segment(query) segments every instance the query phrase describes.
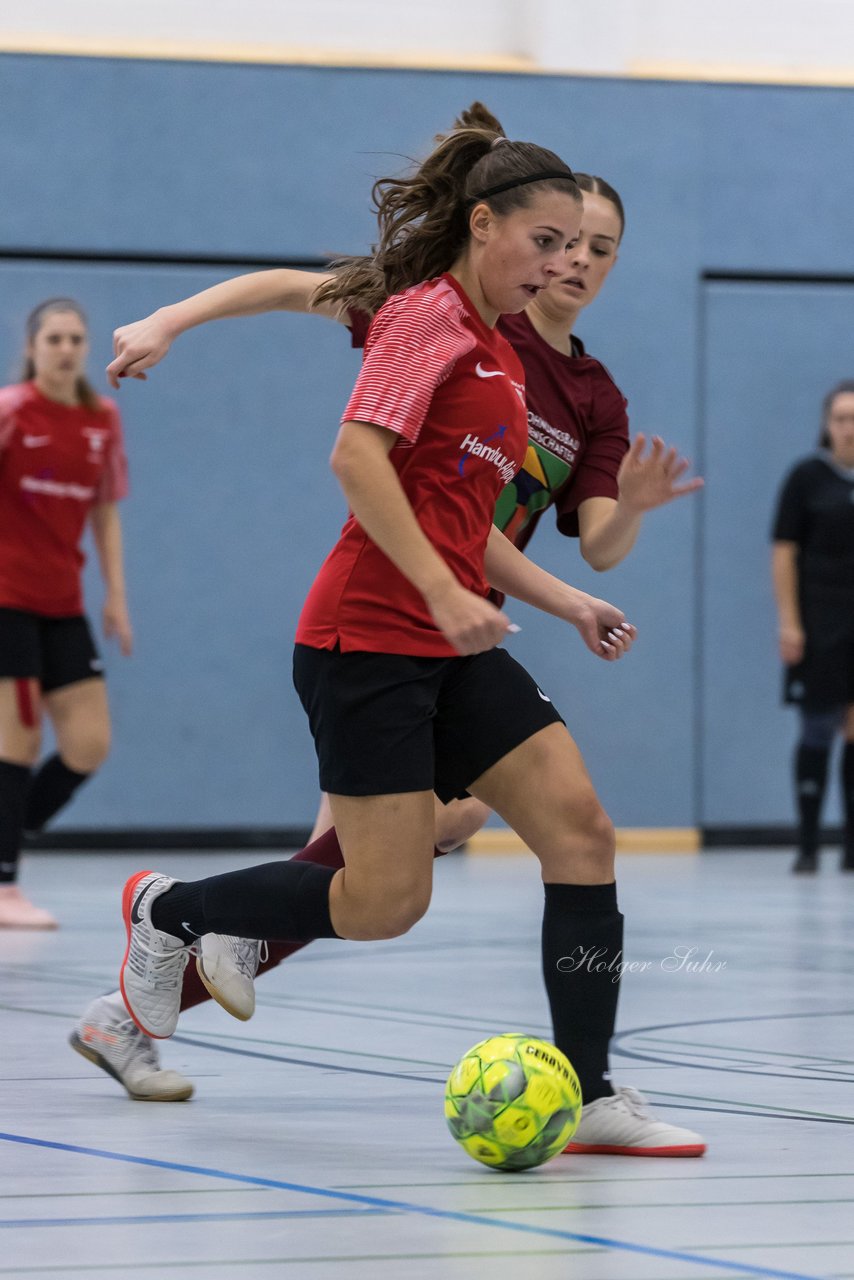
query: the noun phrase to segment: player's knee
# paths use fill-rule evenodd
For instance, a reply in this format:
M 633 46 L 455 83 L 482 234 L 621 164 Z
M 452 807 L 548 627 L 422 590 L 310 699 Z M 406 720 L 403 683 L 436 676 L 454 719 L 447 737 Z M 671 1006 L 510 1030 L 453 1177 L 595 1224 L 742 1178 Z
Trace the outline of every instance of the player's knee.
M 431 894 L 429 886 L 414 885 L 395 895 L 392 901 L 384 902 L 375 919 L 375 924 L 378 932 L 375 936 L 381 939 L 390 939 L 404 935 L 424 916 L 429 906 Z
M 111 738 L 109 726 L 93 726 L 83 733 L 77 734 L 61 747 L 61 755 L 64 763 L 76 772 L 88 774 L 97 770 L 107 758 L 111 745 Z
M 587 795 L 569 805 L 565 814 L 564 837 L 562 844 L 562 854 L 559 858 L 561 874 L 574 879 L 578 877 L 587 880 L 590 876 L 607 881 L 613 878 L 615 857 L 616 839 L 614 826 L 592 789 Z
M 27 730 L 19 729 L 18 732 L 0 735 L 0 759 L 12 763 L 27 767 L 34 767 L 38 762 L 41 752 L 41 732 L 37 730 Z

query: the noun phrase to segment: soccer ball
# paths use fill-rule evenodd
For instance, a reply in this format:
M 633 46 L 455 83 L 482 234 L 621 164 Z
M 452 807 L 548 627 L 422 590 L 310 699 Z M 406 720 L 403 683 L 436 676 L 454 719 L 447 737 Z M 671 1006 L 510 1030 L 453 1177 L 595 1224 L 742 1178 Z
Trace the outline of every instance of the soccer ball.
M 447 1082 L 445 1096 L 445 1116 L 452 1135 L 472 1158 L 497 1170 L 516 1171 L 538 1166 L 562 1151 L 574 1133 L 581 1115 L 581 1088 L 572 1063 L 552 1044 L 526 1035 L 509 1033 L 487 1039 L 470 1049 L 452 1070 Z

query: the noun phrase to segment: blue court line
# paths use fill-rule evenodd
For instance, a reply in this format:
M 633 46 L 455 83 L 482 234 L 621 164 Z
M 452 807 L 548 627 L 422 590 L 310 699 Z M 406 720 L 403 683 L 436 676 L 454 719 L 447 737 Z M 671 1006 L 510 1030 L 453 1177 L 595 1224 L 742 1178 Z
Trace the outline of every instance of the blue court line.
M 86 1217 L 50 1218 L 0 1219 L 0 1228 L 17 1228 L 87 1226 L 142 1225 L 171 1223 L 293 1219 L 345 1217 L 391 1216 L 389 1210 L 366 1207 L 354 1209 L 323 1209 L 309 1210 L 206 1213 L 199 1213 Z
M 91 1148 L 0 1132 L 0 1140 L 98 1158 L 251 1185 L 283 1190 L 398 1212 L 411 1213 L 426 1217 L 530 1235 L 591 1245 L 606 1249 L 704 1266 L 713 1269 L 776 1280 L 826 1280 L 821 1277 L 714 1258 L 703 1255 L 653 1247 L 610 1238 L 492 1218 L 484 1215 L 441 1209 L 406 1201 L 400 1201 L 209 1168 Z

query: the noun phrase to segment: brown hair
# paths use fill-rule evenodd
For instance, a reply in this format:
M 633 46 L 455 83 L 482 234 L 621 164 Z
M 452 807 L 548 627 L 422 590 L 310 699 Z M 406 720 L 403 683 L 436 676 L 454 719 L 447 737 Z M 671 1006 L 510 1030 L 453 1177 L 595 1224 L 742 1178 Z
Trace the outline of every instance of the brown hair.
M 319 287 L 312 301 L 353 306 L 368 312 L 375 312 L 390 295 L 447 271 L 464 248 L 469 235 L 468 214 L 475 203 L 485 202 L 498 217 L 527 206 L 536 192 L 557 188 L 580 202 L 581 196 L 570 168 L 552 152 L 531 143 L 508 141 L 497 119 L 478 101 L 459 116 L 449 133 L 437 135 L 434 149 L 409 178 L 380 178 L 371 190 L 379 227 L 379 240 L 372 256 L 342 260 L 333 267 L 335 277 Z
M 601 196 L 613 205 L 618 215 L 620 222 L 620 239 L 625 231 L 625 211 L 621 198 L 616 190 L 607 182 L 599 176 L 576 172 L 575 176 L 577 184 L 581 190 Z
M 821 429 L 819 440 L 819 447 L 829 449 L 832 443 L 828 428 L 829 417 L 836 397 L 841 394 L 854 393 L 854 380 L 843 380 L 834 386 L 826 395 L 822 403 Z
M 75 314 L 88 330 L 88 321 L 85 313 L 79 304 L 72 299 L 63 297 L 49 298 L 37 305 L 27 318 L 25 327 L 28 344 L 33 342 L 47 317 L 52 314 L 70 312 Z M 103 406 L 100 398 L 86 377 L 82 375 L 76 379 L 75 389 L 80 405 L 93 412 L 102 412 Z M 35 377 L 35 366 L 31 357 L 26 354 L 19 378 L 21 382 L 29 381 Z

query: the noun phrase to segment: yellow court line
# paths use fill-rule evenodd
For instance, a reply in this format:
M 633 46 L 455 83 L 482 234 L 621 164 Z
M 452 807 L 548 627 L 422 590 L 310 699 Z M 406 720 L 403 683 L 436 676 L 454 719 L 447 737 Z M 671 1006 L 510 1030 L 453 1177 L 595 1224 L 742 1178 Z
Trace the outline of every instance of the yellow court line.
M 447 52 L 420 52 L 411 50 L 383 53 L 261 43 L 82 36 L 44 33 L 26 34 L 0 31 L 0 53 L 32 55 L 201 62 L 430 71 L 461 71 L 591 79 L 639 80 L 780 86 L 854 87 L 854 66 L 822 67 L 789 67 L 667 61 L 634 60 L 625 68 L 613 71 L 593 71 L 575 67 L 543 68 L 529 57 L 509 54 L 457 55 Z
M 668 827 L 664 828 L 627 828 L 617 829 L 617 853 L 692 854 L 698 852 L 701 846 L 699 830 L 693 827 L 679 828 Z M 515 854 L 527 851 L 527 847 L 517 834 L 508 828 L 486 828 L 475 834 L 466 844 L 466 851 L 470 854 Z
M 530 59 L 511 55 L 455 55 L 412 51 L 383 54 L 290 45 L 161 39 L 121 39 L 114 37 L 76 37 L 57 34 L 22 35 L 0 31 L 0 52 L 43 55 L 262 64 L 390 69 L 443 70 L 463 70 L 505 72 L 536 72 L 536 66 Z

